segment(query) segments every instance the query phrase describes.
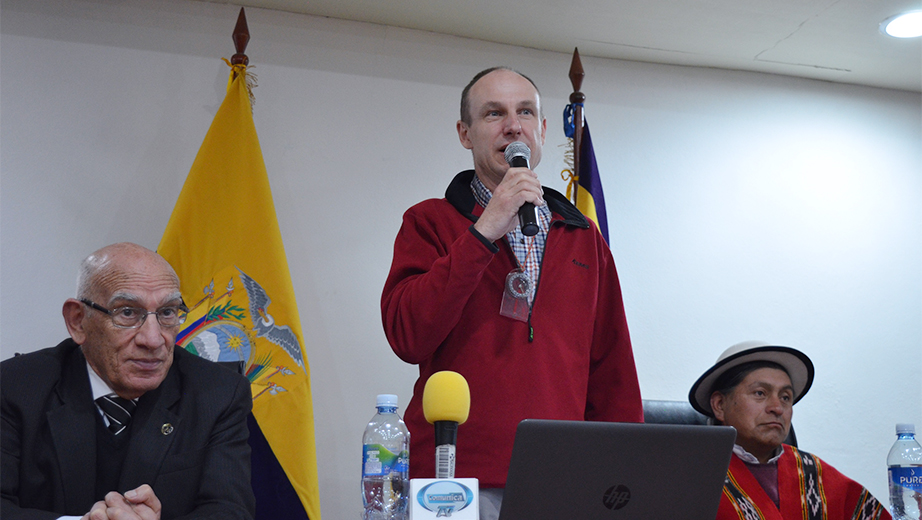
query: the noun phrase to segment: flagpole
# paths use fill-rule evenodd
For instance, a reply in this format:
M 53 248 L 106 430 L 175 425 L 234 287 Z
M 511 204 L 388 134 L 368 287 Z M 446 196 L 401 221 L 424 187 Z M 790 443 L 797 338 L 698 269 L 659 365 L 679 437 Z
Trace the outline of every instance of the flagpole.
M 236 25 L 234 29 L 232 37 L 234 42 L 236 52 L 230 60 L 232 65 L 248 65 L 248 58 L 245 52 L 250 36 L 246 20 L 245 11 L 243 7 L 241 7 Z
M 583 103 L 587 97 L 580 90 L 583 79 L 585 75 L 578 52 L 578 48 L 575 47 L 569 72 L 569 76 L 573 90 L 569 97 L 569 101 L 573 106 L 574 110 L 573 115 L 574 128 L 573 169 L 573 175 L 575 179 L 579 179 L 580 171 L 580 164 L 579 157 L 582 138 L 583 120 Z M 573 205 L 577 203 L 579 189 L 578 184 L 574 186 L 573 195 Z

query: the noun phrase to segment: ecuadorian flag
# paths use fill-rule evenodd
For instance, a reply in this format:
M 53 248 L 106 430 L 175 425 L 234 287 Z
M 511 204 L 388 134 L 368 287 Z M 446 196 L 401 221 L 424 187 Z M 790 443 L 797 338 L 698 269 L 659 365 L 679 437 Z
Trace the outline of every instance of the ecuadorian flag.
M 233 65 L 228 90 L 192 166 L 157 250 L 172 265 L 180 277 L 182 296 L 191 310 L 176 345 L 213 361 L 237 363 L 252 385 L 253 411 L 250 420 L 250 443 L 253 450 L 252 482 L 257 502 L 257 519 L 273 520 L 304 519 L 321 520 L 310 377 L 296 302 L 263 157 L 253 121 L 245 65 Z

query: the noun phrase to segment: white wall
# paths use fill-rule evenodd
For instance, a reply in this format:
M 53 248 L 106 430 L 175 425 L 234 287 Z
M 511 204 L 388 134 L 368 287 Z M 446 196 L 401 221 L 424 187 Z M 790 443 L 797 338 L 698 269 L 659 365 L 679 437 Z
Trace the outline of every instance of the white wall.
M 614 255 L 619 267 L 643 395 L 648 398 L 684 400 L 690 385 L 728 345 L 747 339 L 764 339 L 803 349 L 817 365 L 816 384 L 795 410 L 794 424 L 802 447 L 821 456 L 886 501 L 885 459 L 896 422 L 922 422 L 922 112 L 919 94 L 748 73 L 583 58 L 588 114 L 604 181 Z M 297 294 L 312 375 L 323 515 L 328 519 L 357 517 L 361 433 L 378 392 L 395 392 L 407 403 L 417 371 L 391 354 L 380 325 L 379 300 L 403 210 L 423 198 L 440 197 L 453 174 L 471 164 L 454 131 L 461 87 L 481 68 L 506 63 L 530 75 L 541 88 L 550 130 L 544 160 L 537 169 L 546 185 L 563 190 L 560 113 L 571 90 L 567 76 L 571 56 L 380 26 L 248 8 L 251 41 L 247 51 L 259 79 L 255 116 Z M 0 357 L 50 346 L 66 336 L 59 305 L 72 294 L 77 262 L 96 247 L 125 239 L 156 248 L 189 167 L 223 96 L 237 8 L 207 3 L 3 0 L 0 21 L 0 270 Z M 229 212 L 215 201 L 209 209 Z

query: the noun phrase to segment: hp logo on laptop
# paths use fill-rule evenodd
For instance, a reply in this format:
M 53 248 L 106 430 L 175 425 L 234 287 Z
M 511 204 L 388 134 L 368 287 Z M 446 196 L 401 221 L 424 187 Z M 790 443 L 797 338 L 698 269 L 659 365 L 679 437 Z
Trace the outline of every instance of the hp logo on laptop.
M 623 485 L 616 485 L 618 486 L 613 486 L 606 491 L 603 497 L 603 504 L 608 508 L 612 510 L 617 510 L 622 508 L 627 505 L 631 497 L 630 489 Z

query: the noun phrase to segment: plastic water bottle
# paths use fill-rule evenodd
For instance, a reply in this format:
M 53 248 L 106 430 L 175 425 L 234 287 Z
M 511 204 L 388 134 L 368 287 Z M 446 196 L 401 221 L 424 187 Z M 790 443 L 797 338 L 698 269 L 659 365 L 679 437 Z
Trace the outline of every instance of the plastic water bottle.
M 397 414 L 397 395 L 382 394 L 377 396 L 377 412 L 368 424 L 363 435 L 363 455 L 362 486 L 364 511 L 362 519 L 367 520 L 406 520 L 409 490 L 409 445 L 410 435 L 403 420 Z
M 915 439 L 914 424 L 896 424 L 897 439 L 889 453 L 887 461 L 888 466 L 891 513 L 894 520 L 920 520 L 920 509 L 922 509 L 922 447 Z

